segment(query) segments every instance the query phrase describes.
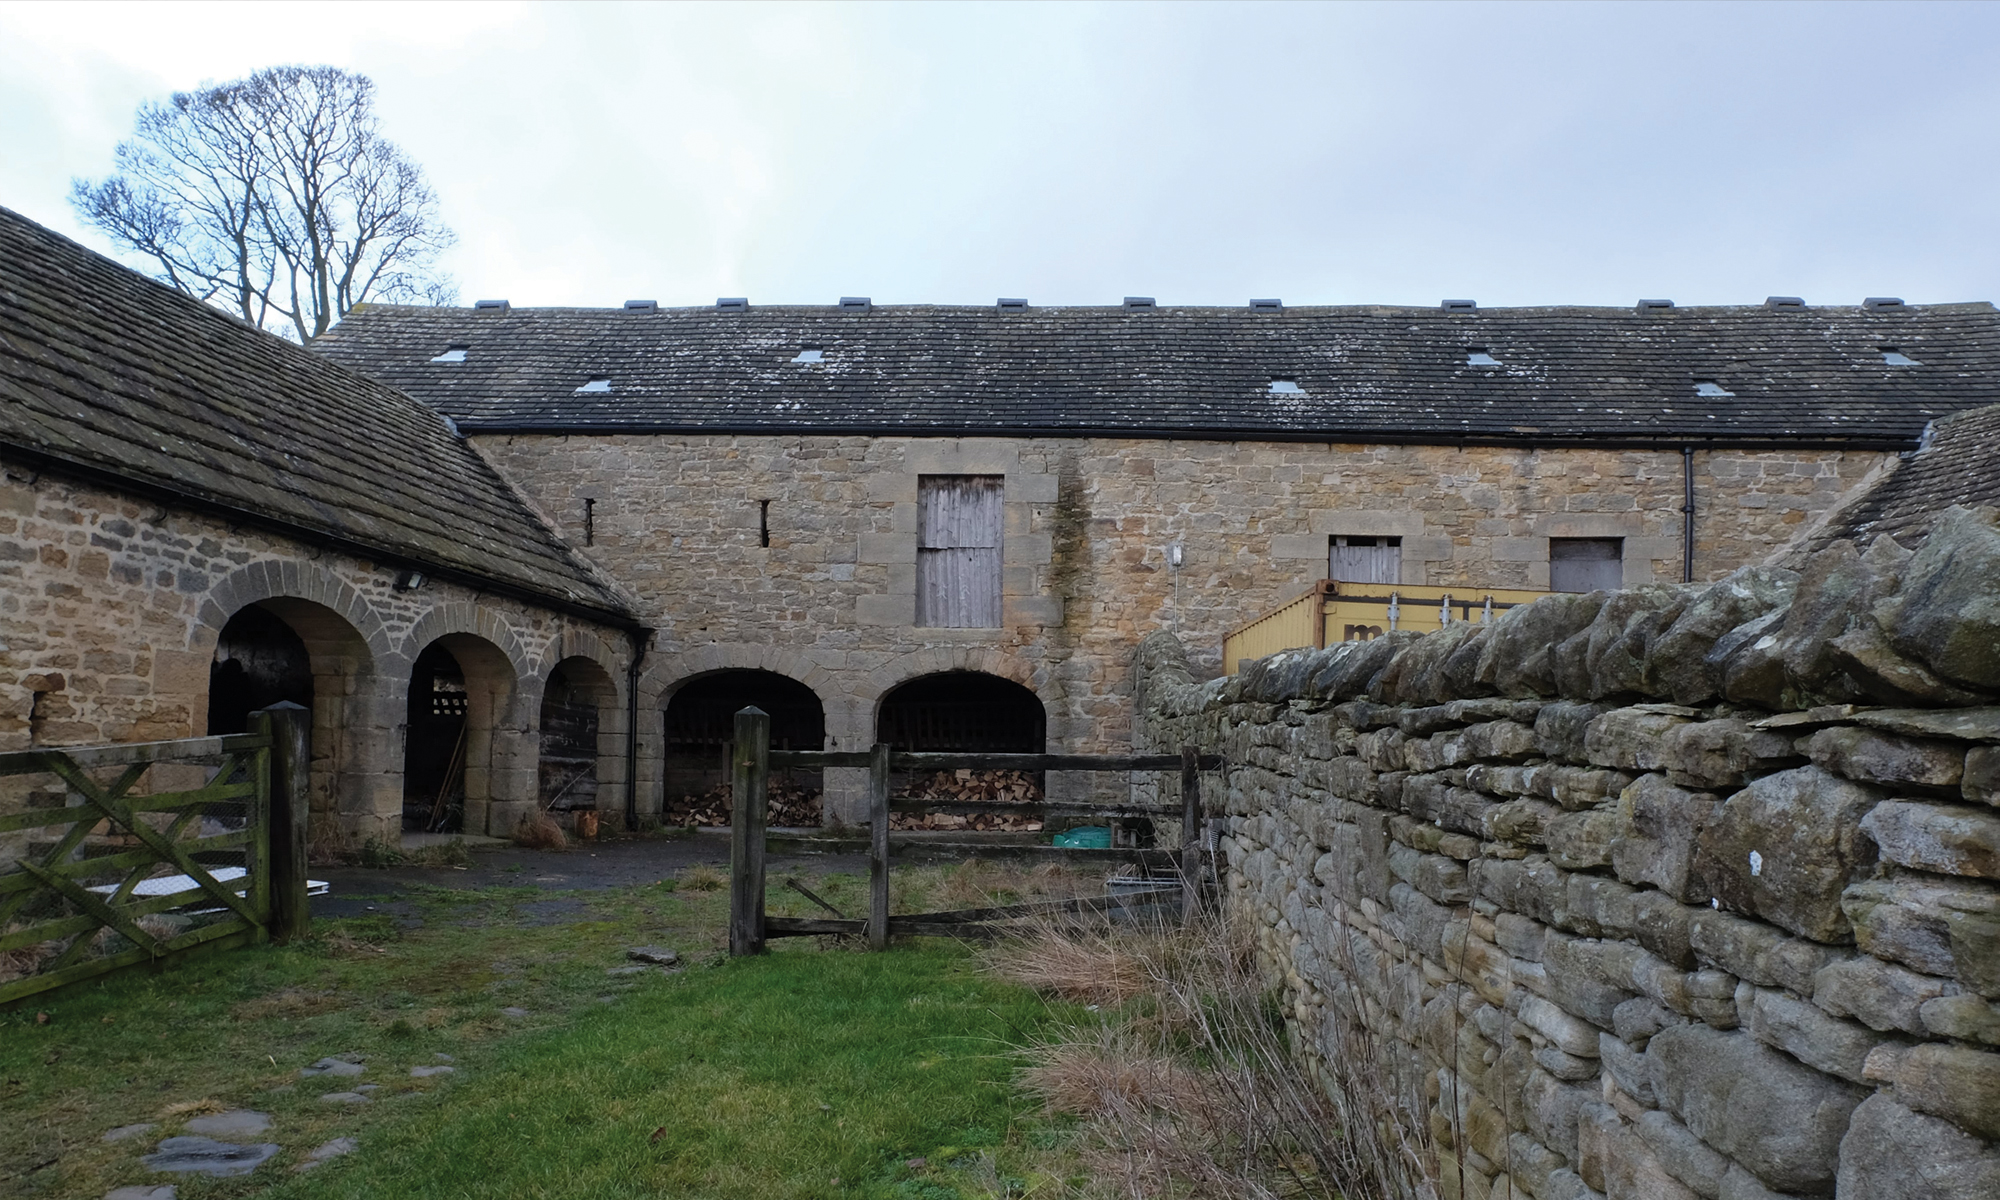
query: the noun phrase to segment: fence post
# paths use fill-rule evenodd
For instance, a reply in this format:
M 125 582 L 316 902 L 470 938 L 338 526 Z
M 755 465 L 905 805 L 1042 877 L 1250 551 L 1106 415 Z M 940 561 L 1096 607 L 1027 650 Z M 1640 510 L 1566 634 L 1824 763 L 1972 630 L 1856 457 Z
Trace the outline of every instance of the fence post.
M 280 702 L 256 713 L 271 738 L 267 833 L 270 907 L 268 931 L 272 941 L 283 942 L 307 935 L 310 923 L 306 845 L 309 817 L 310 752 L 310 710 L 293 702 Z
M 765 947 L 764 911 L 768 760 L 770 719 L 767 713 L 751 705 L 735 713 L 732 761 L 732 861 L 729 951 L 732 957 L 762 953 Z
M 872 748 L 870 765 L 869 794 L 871 829 L 870 870 L 870 913 L 868 925 L 868 942 L 871 950 L 882 950 L 887 948 L 890 899 L 889 878 L 889 832 L 890 828 L 889 785 L 889 744 L 877 743 Z
M 1181 750 L 1182 837 L 1183 922 L 1191 922 L 1198 912 L 1203 818 L 1200 791 L 1198 750 L 1194 746 L 1184 745 Z

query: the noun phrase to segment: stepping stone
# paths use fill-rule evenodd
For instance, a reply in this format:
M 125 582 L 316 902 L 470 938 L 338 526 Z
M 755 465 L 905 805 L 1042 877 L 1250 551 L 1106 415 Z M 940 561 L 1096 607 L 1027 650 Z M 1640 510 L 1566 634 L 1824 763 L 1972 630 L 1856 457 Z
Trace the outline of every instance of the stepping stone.
M 187 1133 L 225 1139 L 244 1138 L 265 1132 L 271 1127 L 271 1119 L 268 1114 L 246 1110 L 237 1110 L 228 1112 L 197 1117 L 186 1122 L 184 1127 Z
M 140 1161 L 153 1171 L 198 1174 L 226 1177 L 249 1174 L 281 1150 L 277 1144 L 240 1144 L 193 1136 L 163 1138 L 154 1154 L 143 1157 Z
M 351 1090 L 365 1095 L 381 1089 L 381 1085 L 370 1083 L 357 1086 Z
M 455 1062 L 454 1056 L 441 1052 L 436 1052 L 433 1056 L 438 1060 L 446 1063 Z
M 353 1090 L 323 1094 L 320 1098 L 322 1102 L 355 1105 L 370 1103 L 370 1096 Z
M 302 1077 L 332 1076 L 339 1077 L 353 1077 L 362 1075 L 366 1068 L 359 1063 L 329 1057 L 322 1059 L 299 1072 Z
M 358 1143 L 351 1137 L 340 1137 L 327 1142 L 311 1151 L 301 1163 L 294 1167 L 294 1172 L 306 1172 L 331 1159 L 349 1154 L 358 1149 Z
M 512 1019 L 521 1019 L 526 1018 L 529 1014 L 528 1010 L 519 1007 L 509 1006 L 500 1010 L 503 1015 Z
M 612 976 L 626 976 L 651 972 L 653 967 L 643 964 L 634 964 L 607 969 L 606 974 Z
M 424 1078 L 455 1073 L 455 1067 L 448 1065 L 438 1065 L 434 1066 L 423 1066 L 413 1067 L 410 1072 L 412 1078 Z
M 645 946 L 626 950 L 627 957 L 637 962 L 662 966 L 673 966 L 679 963 L 678 953 L 671 949 L 655 946 Z
M 108 1131 L 102 1137 L 102 1142 L 114 1143 L 150 1133 L 159 1127 L 154 1123 L 138 1123 L 118 1127 Z
M 172 1185 L 132 1185 L 114 1189 L 106 1194 L 104 1200 L 175 1200 L 177 1189 Z

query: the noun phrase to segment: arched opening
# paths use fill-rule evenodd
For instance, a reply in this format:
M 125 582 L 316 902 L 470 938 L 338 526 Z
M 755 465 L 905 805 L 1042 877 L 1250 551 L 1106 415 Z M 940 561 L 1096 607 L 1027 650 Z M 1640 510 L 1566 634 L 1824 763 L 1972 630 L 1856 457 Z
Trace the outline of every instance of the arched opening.
M 956 671 L 916 678 L 889 691 L 879 703 L 876 739 L 902 751 L 948 751 L 1043 753 L 1046 747 L 1047 713 L 1040 699 L 1029 688 L 999 677 L 978 672 Z M 1046 782 L 1042 772 L 986 770 L 896 774 L 891 786 L 893 794 L 963 805 L 1041 800 Z M 927 819 L 896 818 L 897 827 L 1040 828 L 1039 823 L 974 812 L 935 814 Z
M 495 783 L 508 775 L 495 760 L 496 749 L 513 743 L 494 737 L 512 691 L 513 671 L 504 654 L 491 643 L 470 634 L 452 634 L 436 639 L 419 654 L 411 670 L 405 729 L 403 830 L 407 833 L 509 833 L 532 802 L 532 795 L 496 795 Z M 505 812 L 495 809 L 496 802 L 507 803 Z
M 825 742 L 824 708 L 817 694 L 806 685 L 778 673 L 760 670 L 729 670 L 697 678 L 675 690 L 665 710 L 664 823 L 671 825 L 727 825 L 730 817 L 728 746 L 734 738 L 734 713 L 751 704 L 771 715 L 771 748 L 785 750 L 821 750 Z M 822 823 L 823 777 L 819 770 L 774 770 L 771 775 L 769 824 L 776 826 L 816 826 Z
M 213 735 L 247 732 L 250 713 L 284 700 L 311 708 L 310 836 L 317 837 L 376 822 L 374 778 L 387 766 L 370 752 L 377 744 L 366 707 L 349 703 L 367 694 L 373 684 L 374 662 L 365 638 L 345 616 L 319 603 L 291 597 L 275 597 L 246 605 L 231 616 L 219 632 L 210 665 L 204 731 Z M 393 813 L 378 814 L 393 821 Z
M 605 717 L 615 715 L 616 689 L 608 673 L 594 660 L 578 657 L 563 661 L 552 670 L 544 688 L 540 714 L 540 747 L 537 801 L 542 809 L 557 814 L 597 809 L 600 785 L 608 781 L 599 763 L 606 751 L 602 738 L 616 722 Z
M 279 702 L 291 702 L 310 709 L 314 702 L 313 669 L 306 643 L 292 627 L 272 612 L 253 604 L 236 613 L 221 630 L 210 670 L 206 728 L 209 736 L 248 732 L 251 713 Z

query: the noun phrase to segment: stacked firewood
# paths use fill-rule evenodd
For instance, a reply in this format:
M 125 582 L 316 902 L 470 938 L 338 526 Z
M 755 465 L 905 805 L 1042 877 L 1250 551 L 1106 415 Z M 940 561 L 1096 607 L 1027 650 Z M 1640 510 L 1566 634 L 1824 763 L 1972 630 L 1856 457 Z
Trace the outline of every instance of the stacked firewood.
M 1035 803 L 1043 797 L 1032 773 L 1014 770 L 980 770 L 958 769 L 913 776 L 893 793 L 896 799 L 922 799 L 955 804 L 998 803 Z M 1003 811 L 995 812 L 893 813 L 890 827 L 899 830 L 1035 831 L 1043 828 L 1040 816 L 1028 813 Z
M 768 826 L 811 827 L 820 825 L 822 820 L 822 799 L 820 790 L 807 788 L 786 780 L 774 779 L 767 783 Z M 667 800 L 663 825 L 728 827 L 732 818 L 732 786 L 724 783 L 698 795 L 689 794 Z

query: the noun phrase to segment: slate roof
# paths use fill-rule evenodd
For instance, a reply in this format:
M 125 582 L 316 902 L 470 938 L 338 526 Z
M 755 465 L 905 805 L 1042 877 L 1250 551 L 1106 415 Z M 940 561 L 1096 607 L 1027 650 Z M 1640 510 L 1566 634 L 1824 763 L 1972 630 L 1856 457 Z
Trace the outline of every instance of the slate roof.
M 1839 538 L 1853 539 L 1863 547 L 1877 535 L 1888 534 L 1909 550 L 1922 545 L 1936 516 L 1951 505 L 2000 507 L 2000 404 L 1959 413 L 1938 422 L 1921 450 L 1909 455 L 1882 481 L 1836 515 L 1811 539 L 1814 549 Z
M 104 258 L 5 208 L 0 208 L 0 455 L 27 456 L 332 544 L 629 624 L 627 605 L 555 536 L 438 414 L 399 392 L 247 325 Z
M 496 310 L 363 306 L 315 344 L 316 351 L 405 390 L 476 430 L 825 432 L 942 434 L 1129 434 L 1212 439 L 1641 444 L 1802 442 L 1910 447 L 1933 417 L 2000 400 L 2000 315 L 1988 302 L 1866 310 L 1861 308 L 1493 309 L 1463 312 L 1402 308 L 1031 308 L 1022 312 L 938 306 Z M 1920 366 L 1887 366 L 1881 347 L 1895 346 Z M 456 344 L 467 348 L 460 364 L 429 361 Z M 1500 366 L 1468 366 L 1470 350 L 1485 349 Z M 1732 396 L 1700 397 L 1697 382 L 1710 380 Z M 806 346 L 824 352 L 818 364 L 791 361 Z M 1299 393 L 1272 394 L 1273 379 L 1294 380 Z M 591 379 L 609 379 L 609 392 L 578 393 Z

